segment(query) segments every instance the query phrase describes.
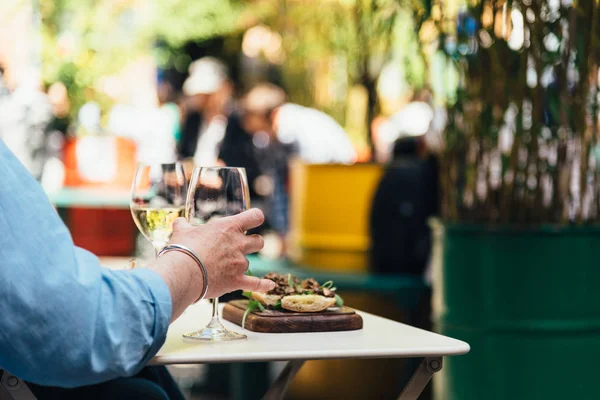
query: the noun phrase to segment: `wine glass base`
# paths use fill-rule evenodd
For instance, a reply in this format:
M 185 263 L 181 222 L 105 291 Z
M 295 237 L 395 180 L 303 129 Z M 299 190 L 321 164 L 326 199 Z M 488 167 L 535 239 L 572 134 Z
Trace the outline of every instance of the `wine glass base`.
M 207 327 L 203 329 L 198 331 L 187 333 L 182 335 L 184 339 L 196 341 L 212 341 L 216 342 L 231 341 L 247 339 L 246 335 L 226 330 L 225 328 L 215 328 Z

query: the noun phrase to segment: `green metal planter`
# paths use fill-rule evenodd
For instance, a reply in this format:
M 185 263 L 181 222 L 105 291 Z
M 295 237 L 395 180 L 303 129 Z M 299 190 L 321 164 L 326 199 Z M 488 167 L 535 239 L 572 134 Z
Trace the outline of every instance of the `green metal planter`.
M 448 358 L 435 383 L 436 400 L 535 400 L 600 399 L 598 378 L 600 371 L 600 227 L 542 227 L 538 229 L 520 230 L 509 228 L 494 229 L 482 226 L 446 225 L 435 228 L 433 315 L 438 332 L 469 342 L 472 350 L 468 355 Z

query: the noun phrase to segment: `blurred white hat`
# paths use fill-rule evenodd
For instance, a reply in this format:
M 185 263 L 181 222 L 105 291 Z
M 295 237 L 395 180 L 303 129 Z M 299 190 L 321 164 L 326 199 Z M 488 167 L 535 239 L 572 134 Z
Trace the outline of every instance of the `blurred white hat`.
M 273 109 L 282 105 L 286 100 L 286 95 L 283 89 L 275 85 L 268 83 L 261 83 L 252 88 L 246 95 L 242 101 L 244 109 L 251 112 L 266 113 Z
M 198 94 L 208 94 L 215 93 L 227 79 L 227 68 L 223 62 L 213 57 L 204 57 L 191 63 L 188 69 L 190 75 L 183 84 L 183 93 L 187 96 L 192 96 Z

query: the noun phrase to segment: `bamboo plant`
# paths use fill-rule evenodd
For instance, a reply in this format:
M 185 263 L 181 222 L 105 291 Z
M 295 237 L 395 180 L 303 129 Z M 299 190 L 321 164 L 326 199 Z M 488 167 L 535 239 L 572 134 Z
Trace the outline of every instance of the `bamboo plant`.
M 555 224 L 595 222 L 600 218 L 600 201 L 598 179 L 598 68 L 600 56 L 600 2 L 596 0 L 484 0 L 475 2 L 460 12 L 456 24 L 440 23 L 441 43 L 446 54 L 454 60 L 460 75 L 460 83 L 455 103 L 448 108 L 448 124 L 446 132 L 446 146 L 441 157 L 442 212 L 445 221 L 521 225 Z

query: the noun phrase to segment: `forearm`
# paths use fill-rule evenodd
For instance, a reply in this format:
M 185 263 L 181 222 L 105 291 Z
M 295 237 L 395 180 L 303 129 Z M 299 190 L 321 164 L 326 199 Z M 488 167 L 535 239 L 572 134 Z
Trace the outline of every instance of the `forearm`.
M 158 273 L 163 279 L 167 285 L 171 294 L 172 302 L 172 309 L 171 322 L 175 321 L 189 305 L 196 301 L 200 295 L 203 284 L 203 277 L 199 267 L 192 258 L 185 254 L 174 251 L 163 254 L 163 255 L 151 263 L 148 267 Z
M 99 266 L 97 258 L 86 252 L 80 251 L 73 253 L 66 250 L 66 245 L 54 250 L 58 257 L 39 261 L 39 265 L 45 264 L 48 272 L 45 276 L 25 265 L 11 264 L 10 269 L 21 272 L 22 280 L 11 276 L 9 290 L 0 294 L 0 315 L 11 315 L 0 324 L 0 365 L 24 379 L 43 385 L 70 387 L 96 383 L 123 376 L 135 374 L 154 356 L 164 342 L 171 315 L 171 295 L 168 286 L 160 275 L 153 271 L 145 269 L 133 271 L 110 271 Z M 67 274 L 66 269 L 78 271 Z

